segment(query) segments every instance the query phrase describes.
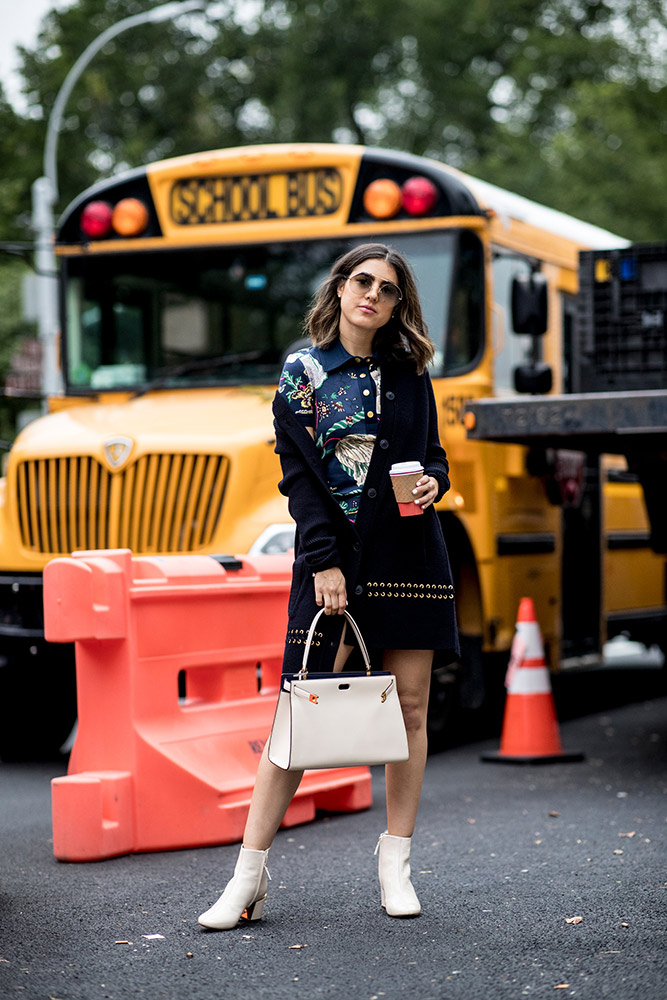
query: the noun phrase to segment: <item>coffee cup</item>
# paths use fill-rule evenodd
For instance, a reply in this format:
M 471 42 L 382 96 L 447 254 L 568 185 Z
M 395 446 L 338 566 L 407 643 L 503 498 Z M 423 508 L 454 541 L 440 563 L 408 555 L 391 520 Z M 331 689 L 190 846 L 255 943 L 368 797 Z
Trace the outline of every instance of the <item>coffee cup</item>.
M 416 484 L 423 476 L 424 472 L 423 465 L 418 460 L 392 464 L 390 471 L 392 486 L 401 517 L 420 515 L 424 513 L 422 505 L 415 503 L 415 497 L 412 492 Z

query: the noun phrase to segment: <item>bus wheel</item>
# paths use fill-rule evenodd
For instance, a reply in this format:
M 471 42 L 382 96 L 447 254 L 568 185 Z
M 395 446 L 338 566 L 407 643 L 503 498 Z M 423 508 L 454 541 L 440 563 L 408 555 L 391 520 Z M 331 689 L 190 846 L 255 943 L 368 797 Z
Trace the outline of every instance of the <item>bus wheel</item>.
M 437 752 L 452 744 L 454 737 L 454 725 L 460 703 L 459 693 L 460 685 L 460 664 L 456 662 L 445 664 L 438 663 L 438 655 L 436 651 L 434 665 L 432 672 L 427 719 L 427 729 L 429 753 Z
M 460 633 L 459 638 L 461 653 L 460 661 L 444 665 L 438 664 L 437 653 L 432 673 L 427 726 L 430 752 L 437 752 L 463 739 L 473 737 L 476 733 L 478 724 L 484 719 L 489 700 L 486 676 L 487 659 L 482 652 L 482 637 Z
M 56 646 L 41 639 L 21 639 L 5 638 L 0 664 L 0 759 L 5 762 L 57 760 L 62 757 L 60 750 L 71 732 L 76 718 L 76 692 L 74 650 L 73 645 L 65 644 Z

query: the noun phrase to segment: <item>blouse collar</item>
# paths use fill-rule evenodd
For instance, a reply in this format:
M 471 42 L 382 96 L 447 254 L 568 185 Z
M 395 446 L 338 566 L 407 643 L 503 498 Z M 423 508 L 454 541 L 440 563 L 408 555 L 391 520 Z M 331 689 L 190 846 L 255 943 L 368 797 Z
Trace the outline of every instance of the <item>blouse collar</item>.
M 369 357 L 363 356 L 351 356 L 338 339 L 333 345 L 325 349 L 317 347 L 312 347 L 312 354 L 319 362 L 327 373 L 337 369 L 350 362 L 357 363 L 361 361 L 372 361 L 377 364 L 379 360 L 376 353 Z

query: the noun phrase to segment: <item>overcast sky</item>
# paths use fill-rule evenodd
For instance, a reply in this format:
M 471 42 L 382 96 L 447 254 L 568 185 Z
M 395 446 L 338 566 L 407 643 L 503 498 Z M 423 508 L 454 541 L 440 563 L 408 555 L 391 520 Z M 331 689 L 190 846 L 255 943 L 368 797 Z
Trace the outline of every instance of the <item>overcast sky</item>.
M 31 47 L 35 44 L 41 20 L 46 13 L 55 7 L 66 7 L 73 0 L 0 0 L 0 11 L 2 27 L 0 31 L 0 77 L 8 99 L 19 110 L 23 110 L 24 105 L 20 92 L 20 81 L 17 75 L 18 58 L 15 45 L 20 44 Z

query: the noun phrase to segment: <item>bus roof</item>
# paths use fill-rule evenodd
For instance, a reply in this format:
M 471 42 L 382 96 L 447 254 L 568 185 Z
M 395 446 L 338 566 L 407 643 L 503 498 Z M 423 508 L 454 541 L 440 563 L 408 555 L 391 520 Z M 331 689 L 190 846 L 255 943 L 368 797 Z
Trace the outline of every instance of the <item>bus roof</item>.
M 609 231 L 552 208 L 546 206 L 477 178 L 461 173 L 463 179 L 480 203 L 486 207 L 495 211 L 500 218 L 507 217 L 527 223 L 594 249 L 614 249 L 628 246 L 630 241 Z

